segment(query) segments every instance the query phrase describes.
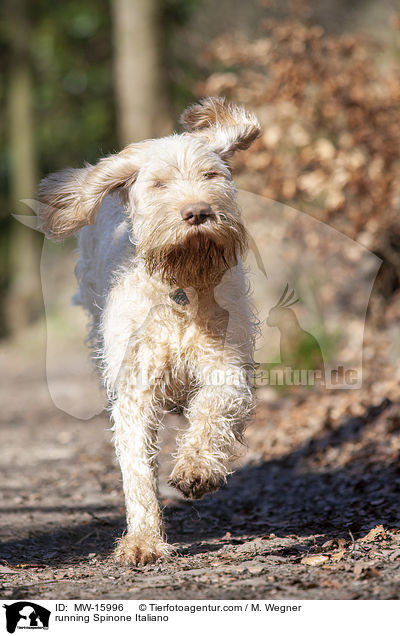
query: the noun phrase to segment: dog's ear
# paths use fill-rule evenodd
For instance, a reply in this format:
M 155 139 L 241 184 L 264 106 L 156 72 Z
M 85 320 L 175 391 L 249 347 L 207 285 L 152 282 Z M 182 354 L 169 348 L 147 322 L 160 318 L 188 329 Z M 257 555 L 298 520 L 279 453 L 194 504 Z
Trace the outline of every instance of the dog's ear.
M 213 97 L 202 99 L 198 104 L 191 105 L 182 115 L 180 120 L 187 131 L 205 139 L 215 151 L 225 159 L 229 159 L 235 151 L 248 148 L 260 134 L 260 125 L 255 115 L 247 111 L 244 107 L 226 103 L 225 98 Z
M 94 223 L 97 212 L 105 196 L 118 189 L 124 190 L 135 181 L 139 168 L 139 159 L 144 144 L 131 144 L 119 153 L 102 159 L 94 166 L 89 165 L 81 169 L 69 169 L 56 173 L 51 174 L 40 182 L 38 193 L 39 208 L 38 212 L 40 227 L 47 237 L 55 239 L 62 239 L 70 236 L 83 226 Z

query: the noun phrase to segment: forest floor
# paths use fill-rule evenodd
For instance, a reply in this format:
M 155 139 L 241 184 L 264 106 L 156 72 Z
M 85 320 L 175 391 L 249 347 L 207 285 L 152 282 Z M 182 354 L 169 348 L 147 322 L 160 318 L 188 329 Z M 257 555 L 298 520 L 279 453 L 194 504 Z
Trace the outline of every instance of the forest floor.
M 39 337 L 36 343 L 6 342 L 0 347 L 0 362 L 2 366 L 0 460 L 2 475 L 0 493 L 2 513 L 0 525 L 0 596 L 4 599 L 256 599 L 392 599 L 400 597 L 400 401 L 396 400 L 398 377 L 385 378 L 383 370 L 391 368 L 384 360 L 365 376 L 364 388 L 359 391 L 293 392 L 277 395 L 270 389 L 261 390 L 256 414 L 247 434 L 248 446 L 236 463 L 236 471 L 220 491 L 197 502 L 184 501 L 167 483 L 177 430 L 182 424 L 177 416 L 169 415 L 162 436 L 160 489 L 167 534 L 177 553 L 171 560 L 141 567 L 128 567 L 117 564 L 111 557 L 116 538 L 124 531 L 124 506 L 119 469 L 115 462 L 107 417 L 103 413 L 84 422 L 56 409 L 48 394 Z M 68 388 L 72 373 L 79 383 L 81 370 L 72 350 L 65 348 L 57 379 Z M 384 351 L 386 346 L 374 337 L 374 349 L 369 355 L 376 358 L 377 345 Z

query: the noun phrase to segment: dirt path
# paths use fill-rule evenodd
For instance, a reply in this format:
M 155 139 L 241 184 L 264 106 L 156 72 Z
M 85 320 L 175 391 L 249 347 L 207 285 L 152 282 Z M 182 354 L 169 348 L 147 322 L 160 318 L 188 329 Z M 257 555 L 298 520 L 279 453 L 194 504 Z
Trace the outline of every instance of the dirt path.
M 399 507 L 400 479 L 399 458 L 400 406 L 384 397 L 358 407 L 358 415 L 351 414 L 351 407 L 343 405 L 344 416 L 332 410 L 332 393 L 327 397 L 292 395 L 279 398 L 265 392 L 248 435 L 250 449 L 226 487 L 196 503 L 183 501 L 166 483 L 178 420 L 171 417 L 163 434 L 164 451 L 161 460 L 161 492 L 168 536 L 178 552 L 170 562 L 135 568 L 116 565 L 111 557 L 114 541 L 124 528 L 124 512 L 119 471 L 114 461 L 107 418 L 102 415 L 83 422 L 58 411 L 50 401 L 44 380 L 41 357 L 6 345 L 0 352 L 3 367 L 1 393 L 2 398 L 0 459 L 2 472 L 1 500 L 0 595 L 2 599 L 95 598 L 234 599 L 261 598 L 323 599 L 398 598 L 400 593 L 400 516 Z M 73 358 L 60 369 L 66 383 L 73 364 Z

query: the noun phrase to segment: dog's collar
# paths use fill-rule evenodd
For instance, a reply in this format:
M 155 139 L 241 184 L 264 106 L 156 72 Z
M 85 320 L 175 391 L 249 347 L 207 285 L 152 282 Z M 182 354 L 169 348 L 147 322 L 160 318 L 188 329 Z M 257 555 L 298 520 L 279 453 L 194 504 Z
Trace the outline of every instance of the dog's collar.
M 187 306 L 190 302 L 185 292 L 182 288 L 179 288 L 169 294 L 169 296 L 173 301 L 182 306 Z

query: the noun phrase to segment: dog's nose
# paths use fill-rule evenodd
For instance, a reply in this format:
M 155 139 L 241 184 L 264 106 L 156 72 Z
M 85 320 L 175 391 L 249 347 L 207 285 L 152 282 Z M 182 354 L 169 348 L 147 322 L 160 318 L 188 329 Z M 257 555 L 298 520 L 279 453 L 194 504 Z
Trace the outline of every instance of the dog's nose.
M 199 201 L 201 202 L 190 203 L 184 206 L 181 210 L 181 215 L 183 220 L 190 225 L 198 225 L 204 223 L 212 214 L 211 206 L 207 202 Z

